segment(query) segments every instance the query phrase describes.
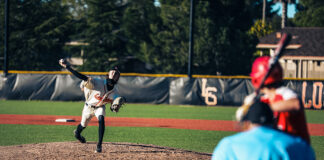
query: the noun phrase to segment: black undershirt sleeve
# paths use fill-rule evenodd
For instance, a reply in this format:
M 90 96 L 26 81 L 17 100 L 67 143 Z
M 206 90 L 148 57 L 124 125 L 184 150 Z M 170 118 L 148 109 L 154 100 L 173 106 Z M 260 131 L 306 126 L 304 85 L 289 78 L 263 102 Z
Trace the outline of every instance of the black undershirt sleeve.
M 67 66 L 66 69 L 72 73 L 74 75 L 80 79 L 86 81 L 88 80 L 88 77 L 74 70 L 69 66 Z

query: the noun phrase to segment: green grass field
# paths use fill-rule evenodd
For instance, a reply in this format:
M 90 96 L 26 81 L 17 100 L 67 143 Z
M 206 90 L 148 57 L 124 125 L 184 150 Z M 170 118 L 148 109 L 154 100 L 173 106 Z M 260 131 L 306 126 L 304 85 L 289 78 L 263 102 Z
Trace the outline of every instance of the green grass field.
M 211 153 L 220 139 L 226 136 L 234 134 L 236 132 L 212 131 L 193 130 L 160 128 L 135 127 L 106 127 L 106 131 L 104 141 L 111 142 L 126 142 L 146 144 L 152 144 L 161 146 L 165 146 L 207 153 Z M 174 105 L 160 105 L 138 104 L 128 104 L 122 108 L 118 114 L 107 111 L 107 117 L 128 117 L 163 118 L 194 119 L 219 120 L 232 120 L 236 109 L 235 107 L 216 107 L 196 106 Z M 58 142 L 63 141 L 75 141 L 72 132 L 75 126 L 61 126 L 39 125 L 22 125 L 0 124 L 0 145 L 13 145 L 33 143 Z M 67 115 L 80 116 L 83 106 L 83 102 L 64 102 L 42 101 L 8 101 L 0 100 L 0 114 L 27 114 L 50 115 Z M 312 145 L 316 153 L 317 159 L 324 159 L 324 136 L 311 136 Z M 308 123 L 315 123 L 324 124 L 324 112 L 320 110 L 307 110 L 306 113 Z M 82 134 L 90 141 L 97 141 L 97 126 L 90 126 Z

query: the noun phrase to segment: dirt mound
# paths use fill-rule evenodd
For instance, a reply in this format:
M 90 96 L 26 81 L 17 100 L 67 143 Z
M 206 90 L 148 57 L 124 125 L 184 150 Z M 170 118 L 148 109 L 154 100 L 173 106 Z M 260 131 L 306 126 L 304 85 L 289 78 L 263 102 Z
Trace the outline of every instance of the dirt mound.
M 25 159 L 23 160 L 32 159 L 97 159 L 160 159 L 178 159 L 176 160 L 184 159 L 211 159 L 211 154 L 206 153 L 202 153 L 171 148 L 144 144 L 121 143 L 107 142 L 103 142 L 103 149 L 102 153 L 95 153 L 96 146 L 96 142 L 87 142 L 86 144 L 82 144 L 78 142 L 56 142 L 52 143 L 28 144 L 23 145 L 7 146 L 0 146 L 0 159 Z

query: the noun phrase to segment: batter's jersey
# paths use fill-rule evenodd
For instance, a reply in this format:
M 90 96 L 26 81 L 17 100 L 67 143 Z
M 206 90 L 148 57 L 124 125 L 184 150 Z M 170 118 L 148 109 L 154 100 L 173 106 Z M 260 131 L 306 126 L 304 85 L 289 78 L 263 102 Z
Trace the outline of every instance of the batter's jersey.
M 85 101 L 88 105 L 95 106 L 101 106 L 111 102 L 120 95 L 116 94 L 115 89 L 108 91 L 106 83 L 106 79 L 91 78 L 90 77 L 88 81 L 82 81 L 80 85 L 80 87 L 83 87 L 85 96 Z
M 313 150 L 310 145 L 299 137 L 290 135 L 278 130 L 268 127 L 260 126 L 244 132 L 238 133 L 234 135 L 224 138 L 219 142 L 212 155 L 212 160 L 315 160 L 315 155 Z
M 310 143 L 310 138 L 307 126 L 303 105 L 301 101 L 298 97 L 296 93 L 290 89 L 286 87 L 281 87 L 276 89 L 275 93 L 275 98 L 273 102 L 270 102 L 270 101 L 267 96 L 263 96 L 260 100 L 271 105 L 271 103 L 280 101 L 284 100 L 288 100 L 293 98 L 297 98 L 299 100 L 301 108 L 297 111 L 293 111 L 279 112 L 274 111 L 274 116 L 276 120 L 277 128 L 288 133 L 302 137 L 305 140 L 309 143 Z

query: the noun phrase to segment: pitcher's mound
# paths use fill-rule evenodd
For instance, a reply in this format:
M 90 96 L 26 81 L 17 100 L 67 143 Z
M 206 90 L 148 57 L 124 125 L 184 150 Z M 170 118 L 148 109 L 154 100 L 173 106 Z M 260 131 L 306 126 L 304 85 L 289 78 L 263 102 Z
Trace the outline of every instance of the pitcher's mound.
M 82 144 L 78 142 L 56 142 L 52 143 L 28 144 L 23 145 L 9 146 L 0 146 L 0 159 L 25 159 L 23 160 L 32 159 L 103 159 L 146 159 L 181 159 L 185 160 L 190 159 L 211 159 L 211 154 L 184 150 L 145 144 L 119 143 L 115 142 L 104 142 L 102 146 L 102 153 L 95 153 L 96 146 L 96 142 L 87 142 L 86 144 Z

